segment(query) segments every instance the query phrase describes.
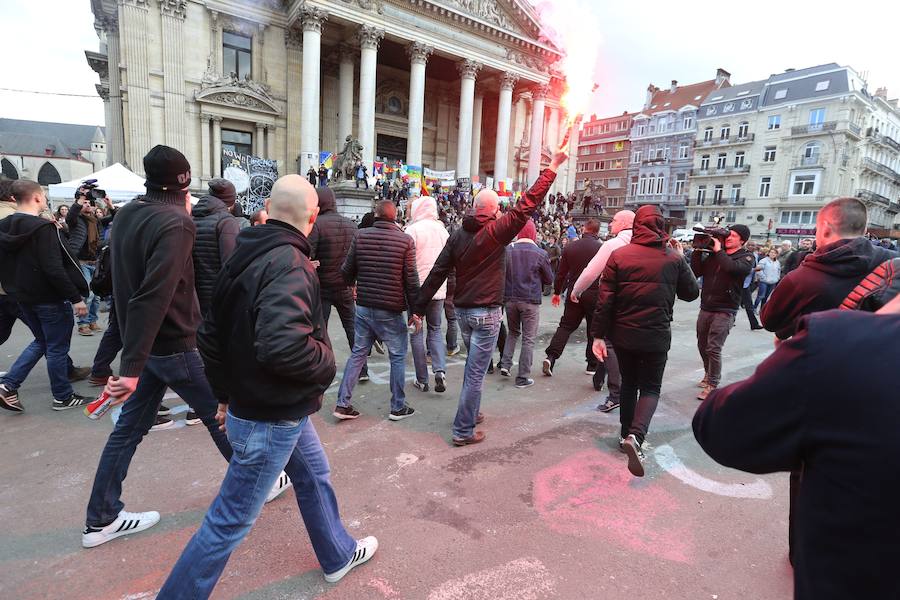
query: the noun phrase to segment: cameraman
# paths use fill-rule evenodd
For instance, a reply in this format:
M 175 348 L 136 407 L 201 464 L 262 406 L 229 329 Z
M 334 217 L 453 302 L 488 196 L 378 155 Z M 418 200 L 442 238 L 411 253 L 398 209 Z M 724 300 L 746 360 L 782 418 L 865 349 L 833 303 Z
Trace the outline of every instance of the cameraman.
M 75 199 L 65 219 L 69 230 L 69 244 L 78 261 L 82 273 L 89 284 L 96 269 L 98 256 L 102 245 L 101 236 L 101 222 L 96 213 L 94 195 L 96 186 L 88 181 L 75 192 Z M 78 318 L 78 334 L 90 337 L 94 332 L 102 329 L 97 322 L 99 317 L 99 298 L 92 292 L 87 300 L 89 308 L 88 314 Z M 111 203 L 102 191 L 96 190 L 97 194 L 102 194 L 105 203 L 112 213 L 114 209 Z
M 697 398 L 703 400 L 718 386 L 721 377 L 722 363 L 721 353 L 730 330 L 734 326 L 736 314 L 741 304 L 744 280 L 754 268 L 755 262 L 752 253 L 743 248 L 750 236 L 749 228 L 744 225 L 738 224 L 712 234 L 709 249 L 695 249 L 691 256 L 691 268 L 697 277 L 703 277 L 700 312 L 697 323 L 698 348 L 704 364 L 705 376 L 700 385 L 701 389 Z

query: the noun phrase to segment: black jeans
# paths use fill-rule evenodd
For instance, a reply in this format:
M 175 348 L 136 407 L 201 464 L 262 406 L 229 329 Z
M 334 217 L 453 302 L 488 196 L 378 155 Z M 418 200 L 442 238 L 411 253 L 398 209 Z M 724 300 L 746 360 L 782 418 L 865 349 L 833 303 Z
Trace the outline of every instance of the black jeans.
M 111 365 L 117 355 L 123 347 L 115 310 L 115 303 L 110 299 L 110 310 L 108 314 L 109 322 L 96 351 L 91 372 L 91 376 L 96 378 L 109 377 L 113 375 Z
M 444 312 L 447 323 L 446 344 L 447 349 L 454 349 L 458 348 L 459 325 L 452 296 L 448 295 L 444 301 Z
M 667 352 L 640 352 L 630 350 L 617 346 L 616 351 L 621 375 L 620 410 L 621 437 L 634 433 L 639 443 L 643 443 L 648 431 L 650 422 L 658 404 L 662 380 L 667 360 Z
M 752 329 L 758 329 L 760 325 L 756 317 L 751 294 L 750 287 L 748 287 L 742 289 L 742 306 L 745 310 Z
M 586 363 L 590 366 L 596 366 L 597 360 L 593 354 L 592 347 L 593 339 L 591 332 L 594 311 L 598 293 L 598 289 L 590 289 L 583 292 L 578 303 L 572 302 L 567 294 L 565 300 L 564 311 L 557 328 L 548 346 L 545 351 L 546 355 L 555 361 L 559 359 L 572 333 L 580 327 L 582 320 L 586 320 L 587 332 L 587 342 L 585 350 Z

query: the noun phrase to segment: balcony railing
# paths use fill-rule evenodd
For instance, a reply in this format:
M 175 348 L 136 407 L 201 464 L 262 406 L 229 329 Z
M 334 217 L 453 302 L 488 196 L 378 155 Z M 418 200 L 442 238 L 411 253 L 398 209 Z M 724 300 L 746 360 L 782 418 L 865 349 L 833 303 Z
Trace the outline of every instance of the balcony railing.
M 862 165 L 864 169 L 868 169 L 872 171 L 888 177 L 900 183 L 900 174 L 889 167 L 873 159 L 867 157 L 863 159 Z
M 866 189 L 859 189 L 857 192 L 856 197 L 862 200 L 877 203 L 886 206 L 890 206 L 892 203 L 889 198 Z
M 740 166 L 726 166 L 721 168 L 693 169 L 691 171 L 691 176 L 696 177 L 710 177 L 746 174 L 750 172 L 750 165 L 742 165 Z
M 744 136 L 731 136 L 724 138 L 717 137 L 710 140 L 694 140 L 694 147 L 714 147 L 752 143 L 755 138 L 755 133 L 750 133 Z
M 821 123 L 804 125 L 805 126 L 795 126 L 791 128 L 791 133 L 793 136 L 808 135 L 814 135 L 826 132 L 835 131 L 837 128 L 837 121 L 830 121 Z
M 898 142 L 889 136 L 880 134 L 876 128 L 869 127 L 866 132 L 866 136 L 872 138 L 874 142 L 887 146 L 895 151 L 900 152 L 900 142 Z
M 664 157 L 648 158 L 641 161 L 643 165 L 660 164 L 666 164 L 669 160 L 668 158 L 663 156 Z

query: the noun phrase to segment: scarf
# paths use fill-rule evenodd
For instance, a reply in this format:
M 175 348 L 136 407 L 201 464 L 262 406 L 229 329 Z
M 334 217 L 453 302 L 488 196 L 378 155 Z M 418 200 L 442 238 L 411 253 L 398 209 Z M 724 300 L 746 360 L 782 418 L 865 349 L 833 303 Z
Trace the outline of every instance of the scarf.
M 87 236 L 86 242 L 89 255 L 95 258 L 98 254 L 99 246 L 100 242 L 98 220 L 95 214 L 85 214 L 83 211 L 80 216 L 86 220 Z

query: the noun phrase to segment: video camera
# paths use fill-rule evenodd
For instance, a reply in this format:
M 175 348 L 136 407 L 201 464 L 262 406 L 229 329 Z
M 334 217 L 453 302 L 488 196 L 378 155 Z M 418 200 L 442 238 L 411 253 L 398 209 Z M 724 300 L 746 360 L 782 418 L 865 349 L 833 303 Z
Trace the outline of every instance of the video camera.
M 692 248 L 703 251 L 713 251 L 713 238 L 718 239 L 724 248 L 725 241 L 730 234 L 730 230 L 720 227 L 710 227 L 696 226 L 692 228 L 695 233 L 692 242 Z
M 88 179 L 83 181 L 81 185 L 76 192 L 75 196 L 76 200 L 81 194 L 84 194 L 92 201 L 99 199 L 105 199 L 107 195 L 105 190 L 98 188 L 97 179 Z

